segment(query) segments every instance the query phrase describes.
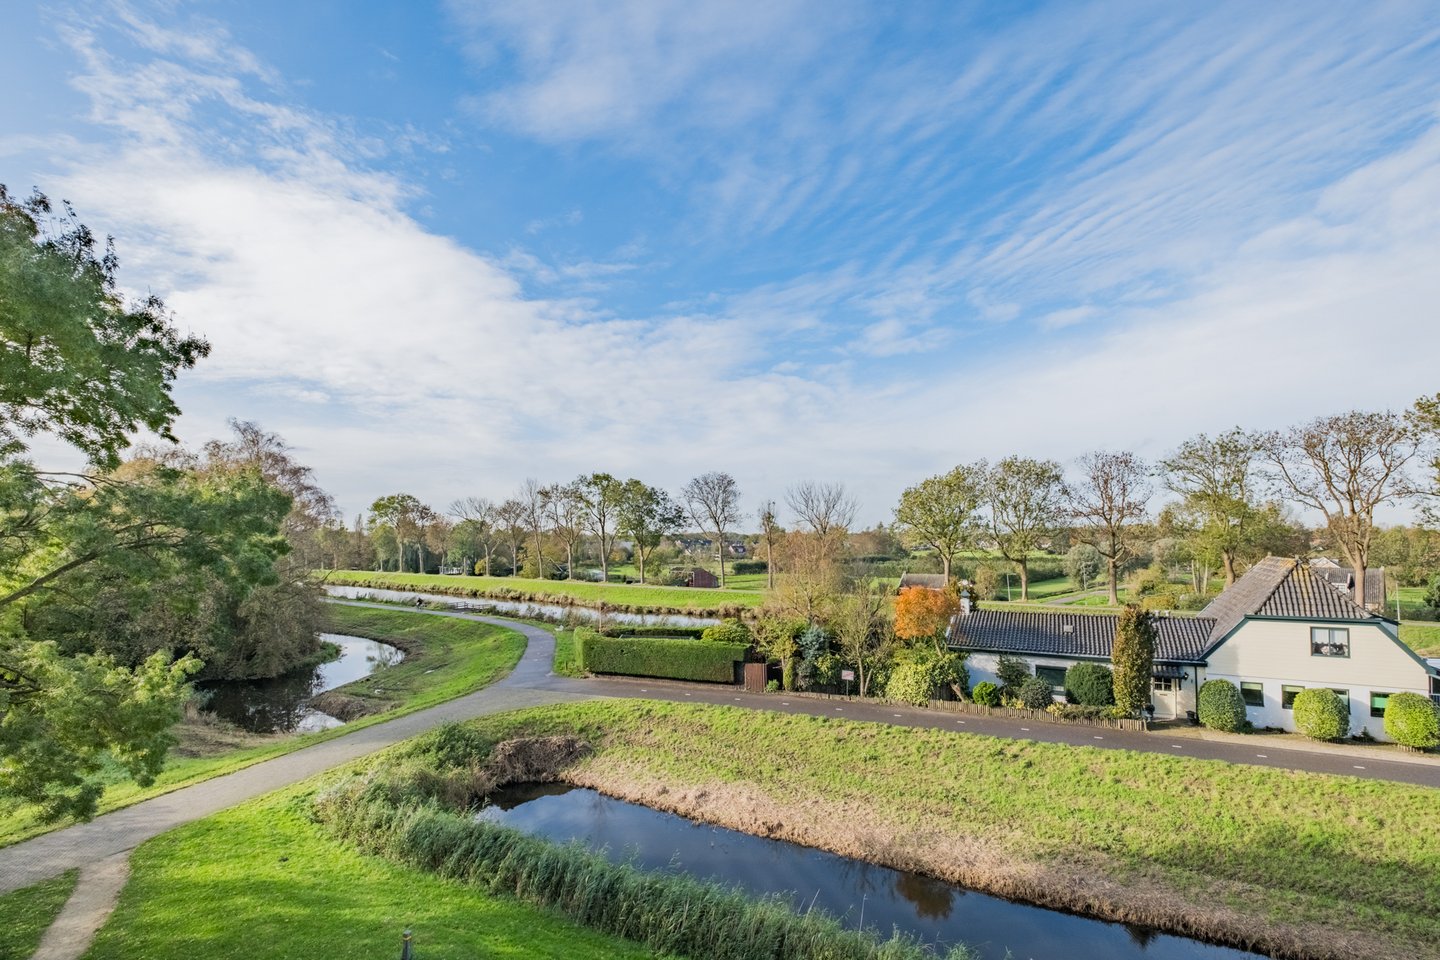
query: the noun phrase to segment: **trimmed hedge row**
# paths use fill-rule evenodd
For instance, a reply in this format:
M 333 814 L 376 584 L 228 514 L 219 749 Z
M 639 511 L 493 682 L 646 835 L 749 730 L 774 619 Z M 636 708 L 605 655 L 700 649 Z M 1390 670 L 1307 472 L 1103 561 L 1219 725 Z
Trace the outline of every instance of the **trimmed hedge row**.
M 747 645 L 740 644 L 641 637 L 607 637 L 585 628 L 575 631 L 580 667 L 587 672 L 726 683 L 735 682 L 735 663 L 745 660 Z
M 662 626 L 641 625 L 629 626 L 606 626 L 603 632 L 605 636 L 616 637 L 650 637 L 672 639 L 683 638 L 699 640 L 707 627 Z

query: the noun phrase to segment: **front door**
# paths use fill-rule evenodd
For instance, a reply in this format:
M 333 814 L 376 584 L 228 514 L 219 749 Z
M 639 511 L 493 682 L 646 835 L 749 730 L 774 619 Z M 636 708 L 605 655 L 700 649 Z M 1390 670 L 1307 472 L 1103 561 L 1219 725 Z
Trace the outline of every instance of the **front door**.
M 1155 709 L 1155 719 L 1160 720 L 1169 720 L 1176 719 L 1178 715 L 1178 681 L 1173 678 L 1165 678 L 1157 677 L 1152 679 L 1152 692 L 1151 699 Z

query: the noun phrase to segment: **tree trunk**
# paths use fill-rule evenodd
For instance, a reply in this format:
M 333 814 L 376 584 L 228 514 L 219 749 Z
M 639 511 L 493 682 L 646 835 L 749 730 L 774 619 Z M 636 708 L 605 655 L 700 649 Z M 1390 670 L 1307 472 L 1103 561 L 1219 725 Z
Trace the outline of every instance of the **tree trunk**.
M 1022 596 L 1020 601 L 1023 603 L 1029 601 L 1028 590 L 1028 561 L 1022 557 L 1018 562 Z
M 637 560 L 637 566 L 639 578 L 639 582 L 642 584 L 646 583 L 646 552 L 642 547 L 638 538 L 635 540 L 634 555 Z
M 951 578 L 952 560 L 950 555 L 941 550 L 942 570 L 945 582 L 948 586 Z
M 536 548 L 537 569 L 536 574 L 537 579 L 544 579 L 543 558 L 543 550 L 539 530 L 537 529 L 534 534 L 534 540 Z
M 608 583 L 608 551 L 606 547 L 604 532 L 602 527 L 599 536 L 599 547 L 600 559 L 602 570 L 602 582 Z
M 568 540 L 566 543 L 567 565 L 567 580 L 575 580 L 573 555 L 574 544 Z
M 1346 559 L 1350 563 L 1355 582 L 1353 601 L 1363 609 L 1366 603 L 1365 586 L 1367 558 L 1358 546 L 1353 547 L 1340 541 L 1340 548 Z
M 725 550 L 723 540 L 723 529 L 717 533 L 717 555 L 719 563 L 719 588 L 724 589 L 725 585 Z
M 1237 579 L 1235 567 L 1235 559 L 1233 551 L 1222 551 L 1222 561 L 1225 577 L 1226 587 L 1232 586 Z
M 491 574 L 491 548 L 487 542 L 485 547 L 484 568 L 484 576 L 488 578 Z
M 1111 606 L 1119 606 L 1118 591 L 1118 562 L 1113 558 L 1107 558 L 1108 574 L 1108 593 Z
M 766 540 L 767 552 L 767 588 L 773 590 L 774 588 L 775 569 L 773 551 L 773 542 L 768 536 Z

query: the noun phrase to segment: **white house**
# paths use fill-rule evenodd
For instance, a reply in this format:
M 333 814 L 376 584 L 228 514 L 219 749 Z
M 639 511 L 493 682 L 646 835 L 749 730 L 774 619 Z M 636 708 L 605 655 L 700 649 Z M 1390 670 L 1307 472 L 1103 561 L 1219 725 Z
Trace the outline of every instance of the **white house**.
M 1241 689 L 1253 725 L 1295 730 L 1291 705 L 1296 693 L 1307 687 L 1330 687 L 1349 700 L 1352 733 L 1363 731 L 1384 740 L 1383 711 L 1389 696 L 1402 691 L 1427 694 L 1440 703 L 1440 667 L 1424 662 L 1399 640 L 1397 623 L 1355 604 L 1348 591 L 1303 561 L 1271 556 L 1255 565 L 1195 617 L 1159 616 L 1152 693 L 1157 719 L 1179 718 L 1195 710 L 1197 690 L 1209 678 L 1227 679 Z M 1060 692 L 1066 667 L 1084 660 L 1109 662 L 1117 620 L 1116 616 L 976 610 L 953 620 L 949 642 L 954 649 L 968 653 L 971 682 L 996 681 L 995 670 L 1000 655 L 1023 657 Z

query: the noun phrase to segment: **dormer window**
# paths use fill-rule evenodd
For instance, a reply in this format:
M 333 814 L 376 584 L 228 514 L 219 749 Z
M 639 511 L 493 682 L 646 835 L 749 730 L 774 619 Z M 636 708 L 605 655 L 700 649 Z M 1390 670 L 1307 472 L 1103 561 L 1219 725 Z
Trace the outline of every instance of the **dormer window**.
M 1312 627 L 1311 634 L 1312 656 L 1329 657 L 1349 657 L 1350 653 L 1348 629 L 1340 628 Z

